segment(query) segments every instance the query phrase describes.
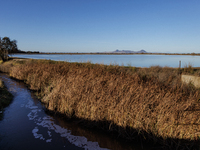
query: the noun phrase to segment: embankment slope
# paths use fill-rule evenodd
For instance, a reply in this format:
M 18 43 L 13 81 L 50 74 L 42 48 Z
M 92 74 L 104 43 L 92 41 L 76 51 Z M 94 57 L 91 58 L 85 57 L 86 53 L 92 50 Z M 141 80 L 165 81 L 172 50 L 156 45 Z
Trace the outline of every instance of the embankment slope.
M 129 139 L 133 139 L 139 134 L 145 139 L 157 141 L 161 140 L 166 144 L 172 144 L 174 139 L 181 139 L 189 141 L 198 142 L 200 136 L 199 99 L 200 94 L 198 90 L 191 86 L 187 86 L 181 83 L 178 69 L 157 67 L 145 68 L 124 67 L 108 65 L 110 66 L 87 63 L 73 63 L 38 60 L 25 60 L 13 60 L 0 66 L 0 70 L 9 72 L 10 76 L 26 82 L 30 87 L 30 89 L 38 91 L 38 95 L 49 110 L 63 114 L 69 118 L 75 117 L 93 122 L 107 122 L 100 127 L 110 131 L 114 131 Z M 173 139 L 170 141 L 166 139 Z

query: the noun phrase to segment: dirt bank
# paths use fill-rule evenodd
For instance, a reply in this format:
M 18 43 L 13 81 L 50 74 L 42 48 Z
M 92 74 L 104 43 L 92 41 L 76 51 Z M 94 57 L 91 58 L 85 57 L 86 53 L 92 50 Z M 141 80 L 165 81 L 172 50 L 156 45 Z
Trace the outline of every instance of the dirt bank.
M 5 86 L 4 85 L 2 80 L 0 80 L 0 120 L 1 120 L 3 116 L 4 108 L 8 106 L 11 102 L 13 97 L 11 93 L 9 93 L 9 92 Z
M 121 136 L 129 139 L 133 139 L 139 136 L 146 140 L 161 141 L 166 145 L 171 147 L 175 142 L 178 146 L 182 145 L 176 140 L 186 140 L 186 142 L 182 142 L 183 145 L 189 142 L 198 142 L 200 136 L 199 101 L 200 91 L 192 86 L 187 86 L 181 83 L 180 76 L 180 70 L 171 68 L 152 67 L 148 68 L 124 67 L 108 65 L 110 66 L 87 63 L 74 63 L 24 59 L 22 60 L 14 60 L 5 63 L 0 66 L 1 71 L 9 72 L 10 76 L 25 82 L 30 86 L 30 89 L 37 91 L 38 95 L 49 110 L 63 114 L 69 118 L 74 117 L 87 120 L 93 124 L 101 122 L 101 126 L 104 130 L 115 131 Z

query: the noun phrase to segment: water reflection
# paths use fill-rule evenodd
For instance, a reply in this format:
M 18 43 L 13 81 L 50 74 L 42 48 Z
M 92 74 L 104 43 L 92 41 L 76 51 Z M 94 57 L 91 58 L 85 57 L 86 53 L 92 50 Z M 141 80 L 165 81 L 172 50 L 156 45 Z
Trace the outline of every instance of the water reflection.
M 87 129 L 83 127 L 82 127 L 75 122 L 65 122 L 63 119 L 56 116 L 54 116 L 56 119 L 58 124 L 70 130 L 72 135 L 79 136 L 83 136 L 87 138 L 88 140 L 93 142 L 98 141 L 100 147 L 105 147 L 109 149 L 118 150 L 137 150 L 141 149 L 141 145 L 137 145 L 139 144 L 135 142 L 129 143 L 113 137 L 113 136 L 107 134 L 97 130 Z

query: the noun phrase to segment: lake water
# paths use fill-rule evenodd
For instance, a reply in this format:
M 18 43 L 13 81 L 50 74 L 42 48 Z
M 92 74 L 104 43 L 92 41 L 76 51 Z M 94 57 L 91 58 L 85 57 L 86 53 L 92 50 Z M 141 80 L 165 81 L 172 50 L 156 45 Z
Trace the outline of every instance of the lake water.
M 82 55 L 58 54 L 16 54 L 11 56 L 16 57 L 26 58 L 41 59 L 47 59 L 59 61 L 78 62 L 85 62 L 89 61 L 92 63 L 107 64 L 105 65 L 114 64 L 128 66 L 143 67 L 147 67 L 156 66 L 158 65 L 162 67 L 168 66 L 169 67 L 179 67 L 179 61 L 181 61 L 181 67 L 183 67 L 190 64 L 194 67 L 200 67 L 200 56 L 195 56 L 187 55 L 189 56 L 183 55 L 91 55 Z

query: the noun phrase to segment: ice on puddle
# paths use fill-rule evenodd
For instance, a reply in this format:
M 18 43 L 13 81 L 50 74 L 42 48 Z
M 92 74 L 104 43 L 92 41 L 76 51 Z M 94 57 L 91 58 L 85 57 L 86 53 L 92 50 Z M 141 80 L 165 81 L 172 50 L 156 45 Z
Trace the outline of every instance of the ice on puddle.
M 35 109 L 30 112 L 37 113 L 38 110 L 36 109 Z
M 34 103 L 30 100 L 29 100 L 27 104 L 24 106 L 27 108 L 31 108 L 32 107 Z
M 50 138 L 52 136 L 50 131 L 47 131 Z
M 37 109 L 39 107 L 37 106 L 31 106 L 28 108 L 33 109 Z
M 77 136 L 71 135 L 71 131 L 61 127 L 62 126 L 57 125 L 54 123 L 54 119 L 52 117 L 48 116 L 41 118 L 42 117 L 36 118 L 39 116 L 36 114 L 42 110 L 37 108 L 39 107 L 37 106 L 33 106 L 34 104 L 33 102 L 29 100 L 29 101 L 25 106 L 27 108 L 31 109 L 31 112 L 27 115 L 29 118 L 29 120 L 34 120 L 37 126 L 41 126 L 48 129 L 47 133 L 49 137 L 45 139 L 42 134 L 38 134 L 39 129 L 37 128 L 39 127 L 35 127 L 32 131 L 34 137 L 41 140 L 45 140 L 47 143 L 52 142 L 53 138 L 50 130 L 52 130 L 57 133 L 61 135 L 60 136 L 65 138 L 71 143 L 78 147 L 79 147 L 90 150 L 96 149 L 97 150 L 106 150 L 106 148 L 100 148 L 98 142 L 94 142 L 88 141 L 86 137 L 81 136 Z M 25 107 L 22 104 L 21 107 Z
M 40 134 L 36 133 L 40 130 L 36 127 L 32 130 L 32 132 L 35 138 L 38 138 L 42 140 L 46 140 L 45 139 L 42 134 Z
M 32 131 L 33 134 L 39 131 L 39 130 L 36 126 Z
M 42 120 L 42 118 L 40 116 L 37 120 L 36 118 L 36 121 L 41 122 Z
M 27 115 L 29 118 L 29 120 L 34 120 L 38 115 L 37 116 L 37 111 L 34 110 L 32 111 Z
M 47 139 L 46 142 L 48 143 L 52 141 L 52 139 Z
M 52 119 L 53 121 L 53 118 L 49 116 L 45 116 L 47 117 L 43 117 L 43 120 L 48 120 Z

